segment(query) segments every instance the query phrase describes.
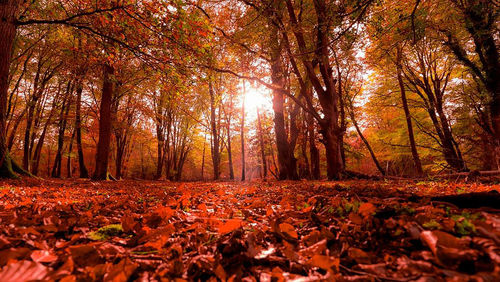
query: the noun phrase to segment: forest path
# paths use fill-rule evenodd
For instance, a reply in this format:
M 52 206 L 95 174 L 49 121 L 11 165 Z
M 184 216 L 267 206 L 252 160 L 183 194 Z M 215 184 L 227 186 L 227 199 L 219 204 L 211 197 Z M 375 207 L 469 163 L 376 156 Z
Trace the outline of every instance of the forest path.
M 177 183 L 154 181 L 91 182 L 84 180 L 46 180 L 23 179 L 0 182 L 0 281 L 17 281 L 33 279 L 98 280 L 157 279 L 162 278 L 240 280 L 247 277 L 265 281 L 275 277 L 279 279 L 369 279 L 407 281 L 429 276 L 444 278 L 454 276 L 465 280 L 471 276 L 487 278 L 500 278 L 500 217 L 497 211 L 490 209 L 461 209 L 444 202 L 434 202 L 427 196 L 499 190 L 498 186 L 436 182 L 384 182 L 362 181 L 326 182 L 207 182 Z

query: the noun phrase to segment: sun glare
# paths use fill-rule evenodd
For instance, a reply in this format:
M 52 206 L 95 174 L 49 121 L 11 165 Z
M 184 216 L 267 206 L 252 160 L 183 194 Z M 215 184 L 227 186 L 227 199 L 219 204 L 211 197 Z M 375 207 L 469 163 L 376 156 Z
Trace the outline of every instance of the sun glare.
M 251 115 L 257 112 L 257 108 L 261 109 L 265 111 L 272 108 L 272 101 L 270 96 L 265 89 L 259 88 L 250 88 L 246 90 L 245 97 L 244 96 L 246 112 Z

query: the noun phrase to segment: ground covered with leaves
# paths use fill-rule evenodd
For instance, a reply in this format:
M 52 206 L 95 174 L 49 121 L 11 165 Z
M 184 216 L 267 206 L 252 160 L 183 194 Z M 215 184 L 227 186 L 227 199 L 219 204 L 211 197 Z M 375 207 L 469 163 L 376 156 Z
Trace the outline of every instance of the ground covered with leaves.
M 90 281 L 95 280 L 116 281 L 139 280 L 143 281 L 196 280 L 228 281 L 339 280 L 431 281 L 452 280 L 500 281 L 500 215 L 494 207 L 462 208 L 457 204 L 429 198 L 438 195 L 499 190 L 499 186 L 437 182 L 371 182 L 367 181 L 323 182 L 197 183 L 183 183 L 122 181 L 114 182 L 23 180 L 0 182 L 0 281 L 52 280 L 69 281 Z

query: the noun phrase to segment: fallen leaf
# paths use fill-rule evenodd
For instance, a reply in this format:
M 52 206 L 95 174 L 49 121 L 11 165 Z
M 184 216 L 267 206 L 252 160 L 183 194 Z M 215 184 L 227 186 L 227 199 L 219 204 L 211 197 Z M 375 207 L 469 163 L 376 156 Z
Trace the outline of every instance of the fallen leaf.
M 239 219 L 230 219 L 225 222 L 226 223 L 221 223 L 221 224 L 218 229 L 218 232 L 221 234 L 225 234 L 237 229 L 241 227 L 242 225 L 242 221 Z
M 373 214 L 376 210 L 376 208 L 373 204 L 369 203 L 364 203 L 362 204 L 361 204 L 358 210 L 358 213 L 363 216 L 366 217 Z
M 282 223 L 280 224 L 279 225 L 280 231 L 285 234 L 292 238 L 297 239 L 298 239 L 298 234 L 295 229 L 291 224 L 286 223 Z
M 338 269 L 340 261 L 339 259 L 324 255 L 314 255 L 308 262 L 311 266 L 318 267 L 325 270 L 329 270 L 333 267 L 337 268 Z
M 109 272 L 104 275 L 104 281 L 120 282 L 124 282 L 128 281 L 130 277 L 138 267 L 138 265 L 130 260 L 129 258 L 126 258 L 121 260 L 118 264 L 114 265 L 110 268 Z
M 39 263 L 25 260 L 20 261 L 16 262 L 4 266 L 0 272 L 0 281 L 5 282 L 31 281 L 32 280 L 42 280 L 47 276 L 49 269 L 45 266 Z
M 46 250 L 34 250 L 30 256 L 33 260 L 33 261 L 37 262 L 48 263 L 53 262 L 58 260 L 58 256 L 57 256 Z

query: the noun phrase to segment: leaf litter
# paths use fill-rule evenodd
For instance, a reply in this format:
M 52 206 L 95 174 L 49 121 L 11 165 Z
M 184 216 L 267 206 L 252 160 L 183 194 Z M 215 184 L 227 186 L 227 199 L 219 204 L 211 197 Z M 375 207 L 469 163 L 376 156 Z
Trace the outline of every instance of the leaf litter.
M 499 191 L 497 185 L 463 184 L 439 182 L 416 183 L 399 181 L 379 182 L 370 181 L 316 182 L 179 183 L 144 181 L 92 182 L 82 180 L 58 181 L 23 179 L 0 182 L 0 281 L 56 280 L 65 281 L 131 281 L 190 281 L 194 280 L 221 281 L 315 281 L 319 280 L 360 281 L 470 281 L 500 281 L 500 217 L 497 209 L 490 207 L 462 209 L 451 201 L 438 201 L 436 196 L 456 194 L 457 189 L 469 192 Z

